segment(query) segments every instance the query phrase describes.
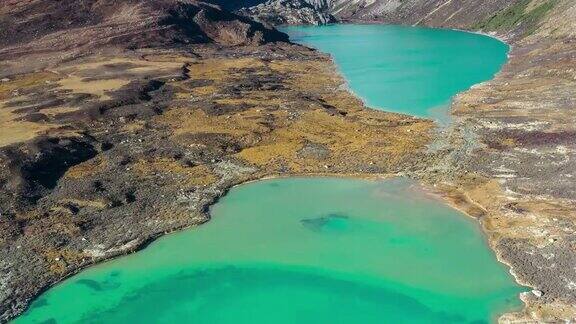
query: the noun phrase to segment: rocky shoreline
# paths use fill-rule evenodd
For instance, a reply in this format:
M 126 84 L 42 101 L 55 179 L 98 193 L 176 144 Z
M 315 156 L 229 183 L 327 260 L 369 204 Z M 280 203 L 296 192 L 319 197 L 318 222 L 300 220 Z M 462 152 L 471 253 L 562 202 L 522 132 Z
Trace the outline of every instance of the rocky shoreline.
M 457 29 L 483 33 L 507 42 L 512 47 L 509 62 L 495 79 L 476 86 L 455 98 L 452 107 L 453 124 L 436 138 L 429 153 L 438 158 L 424 169 L 412 175 L 437 190 L 455 206 L 479 220 L 500 260 L 509 266 L 519 282 L 533 288 L 533 292 L 521 295 L 527 306 L 524 312 L 504 315 L 500 322 L 556 322 L 576 319 L 576 274 L 572 267 L 576 260 L 575 193 L 573 156 L 576 145 L 572 115 L 576 106 L 573 100 L 576 88 L 574 32 L 576 24 L 574 4 L 564 1 L 487 1 L 478 6 L 476 2 L 426 1 L 411 0 L 403 2 L 380 0 L 367 4 L 361 1 L 335 1 L 327 10 L 341 21 L 356 23 L 393 23 Z M 277 1 L 269 1 L 268 10 L 279 10 Z M 282 11 L 277 15 L 290 14 Z
M 158 236 L 208 221 L 207 208 L 234 185 L 272 175 L 315 174 L 381 174 L 421 168 L 433 122 L 396 114 L 378 112 L 366 109 L 359 100 L 340 87 L 344 83 L 327 56 L 303 47 L 281 42 L 272 42 L 261 45 L 230 46 L 218 44 L 192 44 L 175 48 L 124 49 L 113 47 L 85 55 L 63 53 L 66 60 L 55 58 L 42 66 L 30 66 L 37 56 L 6 59 L 0 86 L 2 127 L 13 131 L 3 135 L 0 156 L 2 175 L 0 234 L 0 318 L 5 321 L 21 313 L 32 299 L 48 287 L 94 263 L 137 250 Z M 383 161 L 373 158 L 384 155 L 390 157 Z
M 198 24 L 204 38 L 201 42 L 177 28 L 153 34 L 153 42 L 164 45 L 146 49 L 147 40 L 136 40 L 126 49 L 113 35 L 103 34 L 98 47 L 65 47 L 49 52 L 54 35 L 48 35 L 35 43 L 45 52 L 32 52 L 18 44 L 1 44 L 0 129 L 10 130 L 0 135 L 0 323 L 22 313 L 32 298 L 51 285 L 96 262 L 135 251 L 160 235 L 208 221 L 207 208 L 234 185 L 270 176 L 354 174 L 360 176 L 409 175 L 434 188 L 456 207 L 479 219 L 500 260 L 509 265 L 520 282 L 536 290 L 522 296 L 528 307 L 522 312 L 502 316 L 501 322 L 555 322 L 576 319 L 576 273 L 572 268 L 576 261 L 576 188 L 572 179 L 576 139 L 573 113 L 576 84 L 575 63 L 574 4 L 559 0 L 536 22 L 519 20 L 518 25 L 495 24 L 515 9 L 516 2 L 489 1 L 481 10 L 468 10 L 461 18 L 451 5 L 436 7 L 414 7 L 414 0 L 378 18 L 350 17 L 367 21 L 414 23 L 437 27 L 484 30 L 505 38 L 514 46 L 510 60 L 498 77 L 456 97 L 452 107 L 454 122 L 438 139 L 432 121 L 366 109 L 360 100 L 341 87 L 345 83 L 327 56 L 303 47 L 282 42 L 281 35 L 228 15 L 221 24 L 217 9 L 206 9 L 200 17 L 188 6 L 182 11 Z M 134 24 L 147 15 L 145 8 L 125 6 L 126 16 L 114 15 L 101 21 L 125 24 L 134 32 L 165 30 L 160 25 L 138 26 Z M 407 18 L 401 10 L 420 8 Z M 71 41 L 84 34 L 72 29 Z M 77 26 L 88 31 L 103 25 Z M 175 34 L 187 42 L 171 43 Z M 534 2 L 532 11 L 543 4 Z
M 444 156 L 452 162 L 443 161 L 440 165 L 453 165 L 448 169 L 460 170 L 458 177 L 433 176 L 454 203 L 469 209 L 469 214 L 478 217 L 500 260 L 509 265 L 520 283 L 532 287 L 534 291 L 521 296 L 527 306 L 524 312 L 502 316 L 501 322 L 556 322 L 576 319 L 575 273 L 572 266 L 576 260 L 574 247 L 575 237 L 574 183 L 571 179 L 574 168 L 572 162 L 576 138 L 566 135 L 573 130 L 571 113 L 576 106 L 569 99 L 575 88 L 573 66 L 575 49 L 569 40 L 573 37 L 568 30 L 562 30 L 562 23 L 569 25 L 575 23 L 565 19 L 564 13 L 575 10 L 569 3 L 556 3 L 557 7 L 549 13 L 549 17 L 534 34 L 519 39 L 520 31 L 499 34 L 513 46 L 508 63 L 496 78 L 477 86 L 457 97 L 453 104 L 454 123 L 450 134 L 455 152 L 468 147 L 472 148 L 456 154 L 452 152 Z M 551 32 L 553 25 L 559 26 Z

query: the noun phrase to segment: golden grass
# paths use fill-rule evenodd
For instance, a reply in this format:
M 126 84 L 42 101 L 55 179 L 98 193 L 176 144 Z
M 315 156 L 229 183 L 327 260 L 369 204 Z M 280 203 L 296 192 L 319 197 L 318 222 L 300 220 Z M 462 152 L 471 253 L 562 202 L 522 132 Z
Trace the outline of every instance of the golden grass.
M 550 244 L 549 239 L 555 235 L 562 236 L 561 229 L 554 225 L 553 219 L 566 218 L 572 221 L 576 218 L 576 208 L 569 208 L 564 205 L 545 200 L 540 200 L 531 198 L 510 200 L 498 181 L 473 174 L 468 174 L 460 177 L 454 184 L 447 185 L 442 184 L 437 188 L 447 200 L 459 209 L 472 216 L 481 218 L 484 229 L 492 240 L 498 240 L 504 238 L 509 238 L 527 240 L 538 246 Z M 513 203 L 513 207 L 506 207 L 511 203 Z
M 73 112 L 80 110 L 80 108 L 79 107 L 75 107 L 61 106 L 62 107 L 45 108 L 41 110 L 42 113 L 47 115 L 54 116 L 61 114 Z
M 19 121 L 15 120 L 22 115 L 20 115 L 13 113 L 13 109 L 4 108 L 3 104 L 0 101 L 0 147 L 6 146 L 17 143 L 24 142 L 30 140 L 52 128 L 59 126 L 45 123 L 39 123 L 24 121 Z
M 400 127 L 396 127 L 393 133 L 386 127 L 363 125 L 346 118 L 333 116 L 322 110 L 313 110 L 302 115 L 302 117 L 293 123 L 287 124 L 272 131 L 258 146 L 243 150 L 237 156 L 253 164 L 265 168 L 279 161 L 285 161 L 296 173 L 306 170 L 310 164 L 320 167 L 324 164 L 348 166 L 351 168 L 360 163 L 386 167 L 399 162 L 407 155 L 411 154 L 423 148 L 426 144 L 428 139 L 424 136 L 410 136 L 409 130 L 416 134 L 427 133 L 429 125 L 423 124 L 412 124 Z M 296 155 L 305 141 L 323 144 L 327 146 L 330 152 L 328 160 L 321 162 L 300 158 Z M 387 157 L 383 159 L 379 157 Z
M 144 55 L 144 60 L 148 62 L 161 63 L 165 62 L 170 63 L 192 63 L 197 61 L 197 59 L 193 57 L 187 56 L 184 54 L 178 54 L 166 53 L 164 54 L 156 54 Z
M 234 98 L 230 98 L 218 99 L 214 100 L 215 103 L 226 105 L 238 105 L 261 106 L 277 106 L 286 102 L 280 98 L 263 98 L 255 96 L 253 97 Z
M 270 143 L 248 148 L 241 151 L 236 156 L 252 164 L 262 167 L 276 167 L 281 166 L 284 162 L 289 163 L 293 170 L 298 164 L 296 154 L 298 150 L 303 146 L 297 139 L 288 140 L 290 139 L 282 139 L 275 143 Z
M 259 124 L 257 119 L 253 119 L 262 115 L 254 109 L 246 111 L 242 114 L 215 116 L 208 115 L 204 111 L 196 109 L 192 109 L 188 111 L 183 111 L 179 109 L 174 109 L 165 114 L 163 121 L 169 124 L 174 130 L 174 135 L 179 135 L 191 133 L 222 133 L 240 137 L 243 136 L 253 135 L 255 133 L 260 133 L 267 132 L 268 128 Z
M 91 200 L 70 199 L 69 199 L 58 201 L 62 204 L 71 204 L 75 205 L 79 207 L 87 207 L 99 209 L 104 209 L 107 207 L 107 203 L 105 201 Z
M 87 256 L 82 252 L 66 248 L 62 249 L 50 248 L 46 248 L 40 253 L 44 258 L 48 264 L 49 269 L 52 273 L 60 275 L 64 274 L 66 272 L 67 264 L 72 264 L 79 263 Z
M 219 104 L 251 107 L 240 112 L 221 115 L 212 115 L 194 107 L 193 102 L 171 110 L 158 118 L 174 130 L 174 138 L 185 138 L 185 134 L 216 133 L 232 136 L 240 142 L 249 144 L 236 157 L 269 172 L 277 172 L 281 168 L 286 171 L 302 173 L 325 171 L 327 165 L 354 170 L 361 164 L 388 168 L 399 163 L 416 152 L 424 149 L 430 138 L 430 131 L 433 122 L 415 119 L 405 116 L 366 109 L 360 100 L 344 90 L 338 90 L 343 81 L 324 61 L 281 61 L 265 62 L 255 59 L 212 59 L 198 62 L 190 66 L 190 77 L 212 82 L 207 86 L 188 89 L 184 83 L 178 83 L 179 98 L 195 97 Z M 285 81 L 287 90 L 244 92 L 242 97 L 225 97 L 222 88 L 228 85 L 229 79 L 253 78 L 264 72 L 289 76 Z M 298 153 L 306 142 L 323 144 L 329 149 L 329 156 L 321 161 L 302 157 Z M 324 108 L 321 103 L 301 98 L 309 93 L 319 96 L 330 109 Z M 251 68 L 249 75 L 240 75 L 231 69 Z M 297 116 L 292 116 L 287 107 L 298 110 Z M 213 93 L 220 93 L 218 97 L 213 97 Z
M 0 82 L 0 101 L 8 98 L 11 93 L 19 89 L 30 88 L 46 84 L 47 82 L 51 82 L 56 80 L 59 78 L 57 74 L 52 72 L 38 72 L 18 76 L 7 82 Z
M 189 75 L 191 79 L 209 79 L 217 81 L 222 81 L 234 76 L 235 74 L 231 72 L 232 69 L 253 68 L 261 68 L 266 65 L 260 60 L 255 58 L 245 58 L 231 59 L 225 58 L 227 59 L 209 59 L 203 60 L 196 64 L 189 65 Z
M 121 130 L 124 132 L 132 133 L 136 132 L 145 128 L 145 122 L 141 120 L 136 120 L 136 121 L 129 123 L 127 123 L 121 127 Z
M 192 167 L 184 166 L 181 162 L 171 159 L 165 158 L 153 160 L 141 160 L 133 165 L 134 171 L 141 176 L 145 177 L 157 172 L 172 173 L 182 177 L 182 179 L 179 184 L 188 186 L 209 185 L 215 182 L 216 178 L 209 168 L 203 165 Z
M 213 86 L 203 86 L 201 87 L 197 87 L 193 88 L 185 93 L 184 94 L 178 93 L 178 95 L 182 95 L 187 98 L 190 98 L 190 93 L 196 96 L 208 96 L 214 94 L 218 89 L 217 87 Z
M 76 165 L 67 170 L 65 175 L 66 177 L 78 179 L 89 176 L 92 176 L 100 172 L 104 171 L 108 163 L 104 156 L 100 155 L 92 159 L 82 163 Z
M 82 71 L 102 69 L 106 66 L 126 64 L 125 71 L 140 73 L 155 71 L 176 71 L 182 68 L 185 62 L 189 61 L 190 59 L 169 61 L 160 59 L 163 57 L 153 56 L 148 56 L 146 60 L 133 58 L 119 57 L 112 58 L 100 57 L 94 59 L 88 62 L 77 64 L 60 69 L 59 72 L 66 73 L 77 73 Z M 158 60 L 153 60 L 154 58 L 158 58 Z
M 107 100 L 111 98 L 107 93 L 107 92 L 119 89 L 124 86 L 130 83 L 130 80 L 120 79 L 91 80 L 87 82 L 85 78 L 73 75 L 71 75 L 58 81 L 61 89 L 70 91 L 73 93 L 94 95 L 103 100 Z
M 106 92 L 117 90 L 131 82 L 134 74 L 138 74 L 142 75 L 153 74 L 158 77 L 161 76 L 179 75 L 186 62 L 191 61 L 188 58 L 176 59 L 172 61 L 167 60 L 171 57 L 155 56 L 149 56 L 147 60 L 132 58 L 117 58 L 97 57 L 88 62 L 64 67 L 56 70 L 60 74 L 65 76 L 58 81 L 60 88 L 75 93 L 79 93 L 95 95 L 100 100 L 107 100 L 111 98 Z M 117 72 L 119 76 L 114 78 L 106 77 L 105 73 L 97 74 L 98 71 L 115 65 L 123 67 Z M 87 79 L 95 75 L 105 77 L 99 80 Z M 158 59 L 154 62 L 152 59 Z

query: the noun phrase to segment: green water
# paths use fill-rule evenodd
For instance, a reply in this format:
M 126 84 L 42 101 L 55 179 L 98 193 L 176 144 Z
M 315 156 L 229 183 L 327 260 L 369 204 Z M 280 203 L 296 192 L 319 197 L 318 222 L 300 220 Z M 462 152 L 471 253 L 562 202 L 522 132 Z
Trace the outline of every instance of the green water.
M 491 79 L 501 68 L 507 58 L 508 46 L 502 42 L 491 37 L 463 32 L 448 30 L 382 25 L 340 25 L 283 27 L 282 30 L 290 35 L 292 41 L 310 46 L 332 55 L 340 70 L 347 80 L 352 91 L 364 99 L 367 105 L 374 108 L 410 114 L 425 117 L 442 117 L 446 112 L 452 97 L 475 84 Z
M 205 225 L 161 238 L 143 251 L 93 267 L 67 280 L 40 296 L 16 323 L 314 323 L 483 323 L 494 320 L 498 314 L 518 308 L 520 304 L 517 295 L 521 290 L 488 248 L 475 222 L 420 191 L 413 183 L 400 179 L 384 181 L 320 178 L 292 178 L 255 182 L 235 188 L 211 209 L 213 219 Z

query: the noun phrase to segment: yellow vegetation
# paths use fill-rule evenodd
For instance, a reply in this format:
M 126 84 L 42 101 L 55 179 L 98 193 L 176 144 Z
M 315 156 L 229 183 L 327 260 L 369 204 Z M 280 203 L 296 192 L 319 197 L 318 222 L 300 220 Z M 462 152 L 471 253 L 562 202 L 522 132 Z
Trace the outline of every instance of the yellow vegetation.
M 103 155 L 99 155 L 95 158 L 87 161 L 74 166 L 67 170 L 65 176 L 72 178 L 82 178 L 87 176 L 91 176 L 103 171 L 107 165 L 107 161 Z
M 58 81 L 61 89 L 70 91 L 74 93 L 79 93 L 95 95 L 103 100 L 111 99 L 107 92 L 118 89 L 130 83 L 130 80 L 118 79 L 92 80 L 88 81 L 82 77 L 71 75 Z
M 327 167 L 337 166 L 341 169 L 356 169 L 359 164 L 390 168 L 425 147 L 429 140 L 429 131 L 433 125 L 430 121 L 420 120 L 401 115 L 371 110 L 363 106 L 362 102 L 345 90 L 339 89 L 343 81 L 325 62 L 311 61 L 281 61 L 265 62 L 254 59 L 214 59 L 196 62 L 190 66 L 190 76 L 210 83 L 210 85 L 188 89 L 185 82 L 175 84 L 182 99 L 193 97 L 224 105 L 243 106 L 238 112 L 219 115 L 210 114 L 198 108 L 193 101 L 174 108 L 158 118 L 174 130 L 175 139 L 185 139 L 187 134 L 214 133 L 229 135 L 247 146 L 236 157 L 269 172 L 278 172 L 280 167 L 284 171 L 300 173 L 325 171 Z M 229 84 L 247 77 L 252 77 L 263 72 L 286 76 L 286 90 L 262 91 L 243 91 L 242 96 L 227 97 L 221 89 Z M 322 144 L 330 151 L 326 158 L 320 160 L 303 157 L 298 154 L 306 142 Z M 250 66 L 250 76 L 239 74 L 234 70 Z M 310 100 L 305 97 L 319 97 L 319 101 Z M 184 145 L 193 145 L 187 141 Z
M 265 65 L 262 61 L 255 58 L 240 58 L 238 59 L 206 59 L 197 64 L 193 64 L 189 66 L 190 72 L 189 74 L 192 79 L 210 79 L 218 81 L 229 78 L 233 74 L 229 73 L 231 69 L 254 68 L 260 68 Z
M 168 172 L 182 177 L 181 184 L 190 186 L 195 185 L 209 185 L 215 182 L 216 178 L 209 168 L 203 165 L 192 167 L 185 166 L 180 162 L 172 159 L 164 158 L 153 160 L 141 160 L 134 164 L 134 171 L 141 176 L 149 176 L 154 173 L 161 172 L 165 173 Z
M 32 73 L 18 76 L 11 80 L 7 82 L 0 82 L 0 100 L 6 99 L 13 92 L 24 88 L 28 89 L 37 86 L 46 84 L 46 82 L 51 82 L 58 79 L 58 75 L 54 73 L 50 72 L 39 72 L 37 73 Z
M 147 60 L 132 58 L 113 58 L 99 57 L 88 62 L 73 65 L 58 69 L 58 73 L 65 76 L 58 83 L 61 89 L 68 90 L 77 93 L 91 94 L 96 96 L 101 100 L 105 100 L 110 99 L 106 92 L 116 90 L 128 84 L 134 79 L 133 75 L 136 74 L 144 75 L 153 73 L 156 77 L 165 76 L 176 75 L 180 74 L 186 60 L 166 61 L 170 57 L 158 56 L 149 56 Z M 103 70 L 107 67 L 113 70 L 114 66 L 118 66 L 118 72 L 111 71 L 109 77 Z M 92 79 L 94 73 L 103 79 Z M 153 62 L 152 59 L 159 59 Z
M 48 248 L 40 253 L 45 259 L 51 272 L 55 274 L 61 275 L 65 273 L 67 264 L 71 264 L 80 263 L 86 256 L 84 253 L 66 248 L 62 249 Z
M 0 101 L 0 147 L 1 147 L 33 139 L 40 134 L 50 129 L 59 126 L 45 123 L 40 123 L 24 121 L 18 121 L 16 120 L 20 115 L 13 113 L 14 109 L 5 108 Z

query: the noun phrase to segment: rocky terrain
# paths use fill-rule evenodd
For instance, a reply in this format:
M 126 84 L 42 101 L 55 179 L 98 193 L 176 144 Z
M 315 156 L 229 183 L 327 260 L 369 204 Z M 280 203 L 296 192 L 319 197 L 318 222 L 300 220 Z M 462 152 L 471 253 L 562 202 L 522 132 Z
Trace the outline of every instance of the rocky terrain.
M 164 0 L 136 1 L 91 0 L 66 2 L 39 0 L 10 2 L 1 7 L 0 136 L 0 322 L 6 321 L 23 311 L 33 297 L 51 285 L 93 263 L 136 250 L 162 234 L 208 221 L 207 207 L 234 185 L 267 176 L 299 174 L 342 174 L 366 176 L 421 169 L 433 125 L 430 121 L 370 110 L 347 91 L 327 56 L 303 47 L 286 43 L 285 35 L 211 5 L 193 1 Z
M 453 114 L 458 117 L 452 134 L 461 134 L 462 129 L 474 134 L 481 146 L 471 151 L 468 158 L 456 161 L 468 174 L 481 175 L 486 180 L 471 185 L 466 177 L 457 184 L 469 199 L 479 204 L 484 210 L 483 222 L 502 260 L 511 265 L 519 281 L 534 288 L 534 292 L 523 296 L 529 307 L 519 318 L 551 322 L 576 318 L 576 222 L 576 183 L 573 178 L 576 169 L 574 163 L 576 143 L 574 120 L 576 85 L 576 48 L 575 43 L 576 5 L 569 1 L 522 1 L 487 19 L 477 21 L 472 27 L 495 33 L 508 40 L 513 46 L 510 61 L 494 80 L 478 86 L 457 98 L 453 106 Z M 462 143 L 462 135 L 456 135 L 456 143 Z
M 159 235 L 207 221 L 206 208 L 233 185 L 266 176 L 300 174 L 373 176 L 407 174 L 422 180 L 470 215 L 479 218 L 499 258 L 510 266 L 517 279 L 535 290 L 522 296 L 528 306 L 523 311 L 501 317 L 502 322 L 557 322 L 576 319 L 576 187 L 574 183 L 576 70 L 576 4 L 569 0 L 400 0 L 282 0 L 225 2 L 227 9 L 238 10 L 238 15 L 203 2 L 179 0 L 81 0 L 64 2 L 53 0 L 9 0 L 0 5 L 0 279 L 0 323 L 20 313 L 34 296 L 54 283 L 95 262 L 138 249 Z M 494 34 L 512 45 L 510 61 L 496 78 L 458 96 L 453 103 L 453 123 L 445 129 L 436 129 L 432 122 L 401 115 L 369 110 L 342 87 L 343 82 L 326 55 L 286 42 L 286 36 L 267 26 L 271 24 L 324 23 L 333 18 L 342 21 L 397 23 L 476 30 Z
M 327 0 L 272 0 L 250 7 L 243 8 L 237 11 L 243 15 L 248 16 L 257 21 L 271 25 L 297 25 L 301 24 L 310 25 L 320 25 L 324 24 L 335 23 L 336 19 L 330 12 L 329 4 Z
M 55 53 L 59 51 L 82 52 L 93 51 L 105 46 L 120 45 L 124 48 L 175 46 L 193 43 L 216 43 L 226 45 L 255 45 L 273 41 L 287 41 L 286 36 L 243 17 L 238 16 L 222 10 L 217 6 L 195 1 L 140 1 L 136 0 L 120 1 L 106 1 L 84 0 L 70 1 L 63 5 L 61 1 L 51 0 L 8 0 L 7 4 L 0 7 L 0 57 L 5 58 L 16 57 L 23 54 L 43 54 L 47 52 Z
M 331 17 L 340 22 L 349 22 L 388 23 L 408 25 L 421 25 L 451 28 L 499 31 L 501 35 L 509 37 L 522 35 L 514 35 L 518 30 L 534 32 L 537 25 L 550 9 L 562 0 L 489 0 L 485 1 L 467 0 L 463 1 L 447 0 L 289 0 L 256 0 L 245 6 L 240 12 L 248 15 L 260 21 L 272 24 L 324 24 L 327 17 Z M 317 13 L 309 13 L 309 8 L 313 8 Z M 318 20 L 310 21 L 314 16 Z M 224 0 L 213 0 L 218 3 Z

